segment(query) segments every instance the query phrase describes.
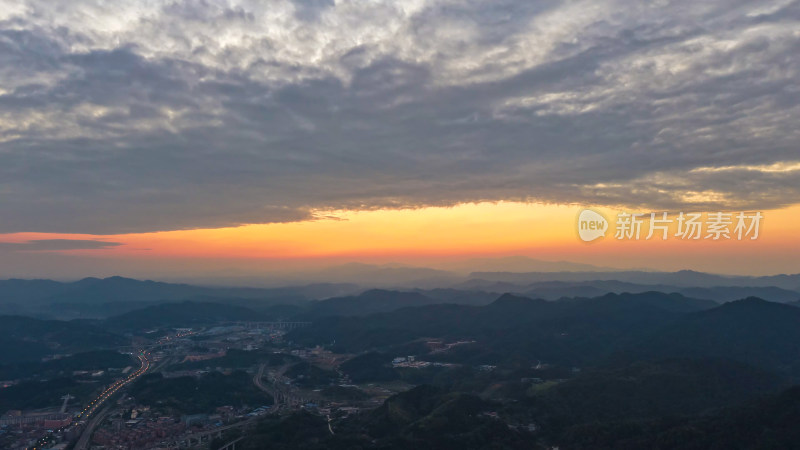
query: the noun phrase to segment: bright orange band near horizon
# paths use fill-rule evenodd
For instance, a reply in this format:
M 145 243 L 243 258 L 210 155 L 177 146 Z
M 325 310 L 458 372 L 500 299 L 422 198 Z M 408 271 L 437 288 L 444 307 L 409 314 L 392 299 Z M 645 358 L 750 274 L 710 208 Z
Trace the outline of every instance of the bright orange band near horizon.
M 259 224 L 212 229 L 202 229 L 111 235 L 36 233 L 17 233 L 0 235 L 0 242 L 22 242 L 44 239 L 92 239 L 123 244 L 106 249 L 58 251 L 59 253 L 98 257 L 159 259 L 182 258 L 241 259 L 315 259 L 393 261 L 418 261 L 476 256 L 524 255 L 552 260 L 578 260 L 611 267 L 645 266 L 662 269 L 692 268 L 692 262 L 717 259 L 723 263 L 733 258 L 740 268 L 736 272 L 747 271 L 746 258 L 757 262 L 762 272 L 767 261 L 770 270 L 781 272 L 800 271 L 800 266 L 792 260 L 800 244 L 797 224 L 800 219 L 800 205 L 764 212 L 759 238 L 755 240 L 688 241 L 677 238 L 644 240 L 645 232 L 640 240 L 615 240 L 612 228 L 606 237 L 590 243 L 582 242 L 577 235 L 577 215 L 583 208 L 579 206 L 502 202 L 463 204 L 452 207 L 430 207 L 415 209 L 360 211 L 318 211 L 320 219 L 287 223 Z M 619 210 L 607 208 L 594 208 L 605 216 L 612 225 Z M 728 269 L 721 266 L 717 273 Z

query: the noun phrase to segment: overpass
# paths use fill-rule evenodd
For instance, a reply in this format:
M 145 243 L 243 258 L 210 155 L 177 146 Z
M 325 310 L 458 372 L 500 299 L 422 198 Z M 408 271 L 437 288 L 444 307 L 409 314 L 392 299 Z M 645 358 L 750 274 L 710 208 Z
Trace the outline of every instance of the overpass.
M 272 329 L 270 330 L 280 329 L 285 330 L 299 328 L 311 325 L 311 322 L 263 322 L 243 321 L 238 322 L 233 322 L 228 324 L 242 327 L 246 329 Z
M 271 386 L 264 383 L 263 379 L 266 366 L 265 364 L 261 364 L 258 371 L 253 378 L 253 382 L 258 388 L 272 396 L 274 401 L 274 407 L 278 408 L 282 405 L 290 407 L 299 407 L 307 403 L 318 401 L 314 396 L 307 393 L 297 392 L 293 392 L 284 388 L 278 381 L 279 376 L 273 381 Z
M 172 449 L 185 449 L 192 448 L 210 440 L 215 437 L 222 437 L 223 432 L 228 430 L 247 427 L 256 423 L 257 417 L 253 417 L 242 421 L 208 430 L 201 431 L 187 435 L 174 438 L 166 443 L 167 448 Z

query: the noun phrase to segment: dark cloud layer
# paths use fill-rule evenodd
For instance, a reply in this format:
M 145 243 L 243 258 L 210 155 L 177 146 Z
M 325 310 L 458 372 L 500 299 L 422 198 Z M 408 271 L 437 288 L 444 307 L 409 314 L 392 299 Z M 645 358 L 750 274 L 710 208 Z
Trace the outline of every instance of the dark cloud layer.
M 12 251 L 16 252 L 25 251 L 50 251 L 83 250 L 106 249 L 122 245 L 121 243 L 95 240 L 54 239 L 44 239 L 42 240 L 32 240 L 20 243 L 0 242 L 0 251 Z
M 134 1 L 112 7 L 79 0 L 53 9 L 48 1 L 15 3 L 0 13 L 0 232 L 23 231 L 113 233 L 221 226 L 307 219 L 319 210 L 347 208 L 413 207 L 475 201 L 515 200 L 663 208 L 769 208 L 795 203 L 800 196 L 799 129 L 800 7 L 797 2 L 673 1 L 651 5 L 629 2 L 346 2 L 300 1 L 263 5 L 245 2 L 165 2 L 163 7 L 145 7 Z

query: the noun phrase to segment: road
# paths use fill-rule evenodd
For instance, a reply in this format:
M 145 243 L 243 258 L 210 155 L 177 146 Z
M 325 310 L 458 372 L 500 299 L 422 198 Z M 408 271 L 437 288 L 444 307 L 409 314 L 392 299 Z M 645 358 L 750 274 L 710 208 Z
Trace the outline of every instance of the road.
M 253 380 L 255 385 L 260 389 L 266 392 L 273 397 L 276 401 L 274 392 L 271 388 L 263 384 L 263 377 L 266 366 L 265 364 L 261 364 L 258 371 Z
M 179 338 L 196 333 L 194 331 L 190 331 L 177 334 L 173 336 L 167 336 L 160 339 L 148 349 L 140 349 L 138 357 L 141 365 L 139 369 L 125 378 L 119 380 L 107 388 L 91 401 L 80 413 L 76 415 L 76 419 L 88 420 L 94 412 L 121 388 L 126 385 L 134 381 L 148 371 L 152 369 L 149 357 L 150 350 L 163 344 L 174 338 Z M 103 421 L 96 418 L 87 424 L 80 437 L 79 442 L 83 442 L 82 447 L 74 447 L 84 449 L 95 427 Z M 61 427 L 54 430 L 49 430 L 46 435 L 36 441 L 33 448 L 42 448 L 47 446 L 50 442 L 53 432 L 62 432 L 67 427 Z M 98 417 L 102 418 L 108 408 Z
M 263 384 L 263 378 L 264 372 L 266 368 L 266 364 L 261 364 L 258 371 L 253 380 L 255 385 L 262 390 L 273 396 L 276 406 L 278 402 L 276 395 L 277 388 Z M 273 384 L 280 380 L 283 375 L 288 369 L 292 364 L 286 364 L 278 369 L 275 375 L 275 379 L 273 380 Z
M 257 373 L 253 379 L 254 384 L 260 389 L 270 395 L 273 399 L 273 407 L 277 411 L 280 407 L 280 403 L 279 398 L 276 394 L 276 390 L 271 386 L 264 384 L 263 379 L 266 364 L 261 364 Z
M 84 450 L 88 448 L 90 441 L 90 439 L 94 431 L 111 412 L 113 409 L 113 405 L 109 405 L 105 408 L 88 422 L 73 450 Z
M 272 381 L 272 386 L 263 383 L 264 372 L 266 368 L 266 364 L 261 364 L 257 373 L 253 379 L 254 384 L 259 388 L 273 397 L 274 408 L 280 409 L 281 405 L 281 398 L 284 400 L 302 396 L 311 398 L 311 394 L 294 392 L 290 389 L 285 390 L 278 387 L 284 373 L 285 373 L 292 364 L 286 364 L 278 369 Z
M 141 349 L 138 356 L 140 363 L 140 368 L 136 371 L 125 378 L 119 380 L 107 388 L 91 401 L 76 417 L 84 420 L 90 418 L 95 411 L 107 400 L 123 387 L 131 383 L 143 375 L 151 369 L 150 354 L 150 349 Z M 87 423 L 74 449 L 77 450 L 82 450 L 86 449 L 94 430 L 110 412 L 113 408 L 109 406 Z M 172 337 L 165 337 L 156 342 L 154 347 L 172 339 Z M 189 334 L 193 334 L 193 332 L 181 333 L 174 336 L 176 338 L 182 337 Z
M 169 448 L 188 448 L 192 447 L 192 442 L 195 441 L 200 444 L 204 438 L 220 434 L 225 431 L 232 429 L 246 427 L 256 423 L 259 417 L 252 417 L 239 422 L 215 428 L 177 437 L 171 440 L 163 441 L 161 443 L 167 443 Z M 244 438 L 240 438 L 235 441 L 237 442 Z
M 79 418 L 88 418 L 95 411 L 109 398 L 117 392 L 122 387 L 134 381 L 149 370 L 150 366 L 150 362 L 148 358 L 149 353 L 143 349 L 138 356 L 141 365 L 138 370 L 127 377 L 117 381 L 102 392 L 83 409 L 77 416 Z
M 132 382 L 145 373 L 150 367 L 150 362 L 148 358 L 148 351 L 142 350 L 138 356 L 139 357 L 141 366 L 137 371 L 122 379 L 116 382 L 102 392 L 83 409 L 77 416 L 77 418 L 88 418 L 107 400 L 117 392 L 120 388 Z M 109 405 L 89 421 L 83 431 L 74 449 L 77 450 L 85 450 L 88 446 L 91 436 L 96 428 L 113 409 L 112 405 Z
M 87 405 L 77 416 L 77 418 L 88 418 L 106 400 L 116 393 L 119 389 L 135 380 L 146 373 L 151 367 L 151 363 L 149 359 L 150 353 L 150 349 L 141 349 L 137 356 L 140 361 L 140 368 L 135 372 L 129 375 L 125 378 L 119 380 L 106 389 Z M 167 336 L 156 342 L 155 347 L 173 338 L 173 336 Z M 193 332 L 175 334 L 174 338 L 179 338 L 188 335 L 193 334 Z
M 127 377 L 117 381 L 102 392 L 89 403 L 83 409 L 76 417 L 76 419 L 87 419 L 108 399 L 117 392 L 120 388 L 136 379 L 145 373 L 150 367 L 150 363 L 147 357 L 148 353 L 142 350 L 139 356 L 141 366 L 138 370 Z M 95 427 L 102 421 L 97 418 L 101 418 L 108 413 L 110 407 L 103 410 L 103 414 L 99 415 L 89 422 L 88 422 L 82 433 L 78 443 L 83 443 L 82 446 L 76 446 L 75 449 L 84 449 Z M 35 447 L 45 447 L 48 443 L 53 431 L 62 432 L 65 427 L 61 427 L 50 431 L 43 437 L 36 442 Z

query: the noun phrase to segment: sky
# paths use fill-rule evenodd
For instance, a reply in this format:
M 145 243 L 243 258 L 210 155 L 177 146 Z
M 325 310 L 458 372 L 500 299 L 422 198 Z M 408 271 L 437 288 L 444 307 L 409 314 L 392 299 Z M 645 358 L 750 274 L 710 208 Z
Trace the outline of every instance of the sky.
M 674 270 L 685 268 L 722 273 L 796 273 L 800 210 L 800 3 L 795 1 L 394 1 L 147 1 L 107 2 L 76 0 L 68 2 L 0 1 L 0 276 L 79 277 L 83 275 L 183 276 L 230 271 L 251 273 L 356 261 L 440 266 L 458 258 L 517 255 L 611 266 Z M 587 244 L 577 238 L 575 217 L 588 206 L 613 219 L 618 212 L 761 211 L 765 215 L 759 240 L 630 242 L 607 237 Z

